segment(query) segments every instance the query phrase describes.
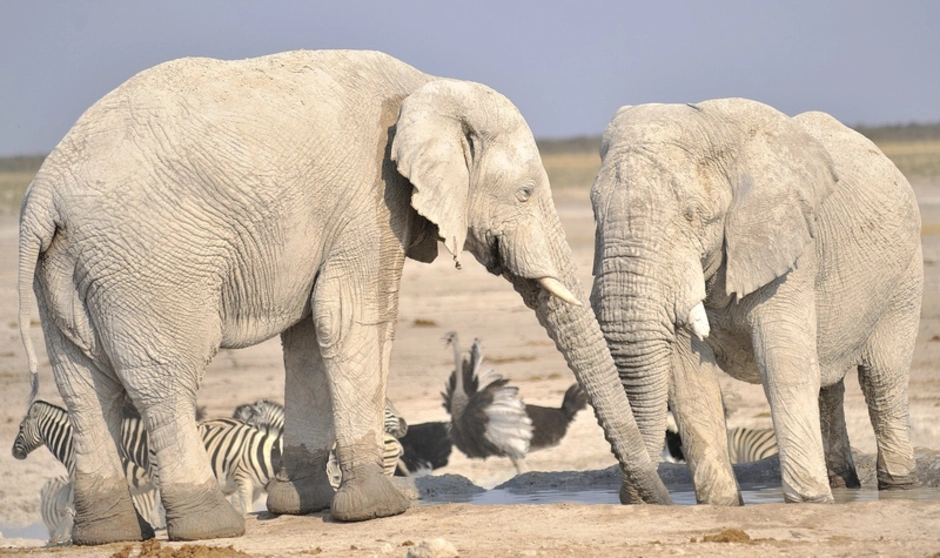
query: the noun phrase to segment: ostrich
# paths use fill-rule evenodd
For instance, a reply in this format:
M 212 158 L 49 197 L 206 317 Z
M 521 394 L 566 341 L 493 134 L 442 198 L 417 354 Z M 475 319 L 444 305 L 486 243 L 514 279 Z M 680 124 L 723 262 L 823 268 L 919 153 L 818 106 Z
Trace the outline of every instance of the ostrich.
M 452 443 L 448 433 L 448 423 L 437 421 L 410 425 L 406 434 L 398 440 L 404 448 L 395 473 L 398 476 L 423 475 L 447 465 L 452 449 Z
M 532 437 L 529 448 L 530 452 L 557 446 L 566 433 L 569 425 L 579 411 L 585 408 L 587 403 L 586 396 L 578 384 L 574 383 L 566 391 L 560 408 L 542 406 L 530 404 L 525 404 L 525 410 L 532 422 Z
M 470 458 L 486 458 L 492 456 L 509 457 L 518 473 L 525 471 L 524 458 L 529 449 L 533 434 L 532 420 L 526 413 L 525 406 L 519 397 L 518 388 L 507 385 L 508 381 L 492 370 L 481 373 L 483 358 L 479 339 L 475 339 L 470 351 L 469 360 L 462 358 L 456 332 L 449 332 L 444 339 L 454 349 L 455 367 L 442 393 L 444 407 L 451 416 L 449 434 L 455 446 Z

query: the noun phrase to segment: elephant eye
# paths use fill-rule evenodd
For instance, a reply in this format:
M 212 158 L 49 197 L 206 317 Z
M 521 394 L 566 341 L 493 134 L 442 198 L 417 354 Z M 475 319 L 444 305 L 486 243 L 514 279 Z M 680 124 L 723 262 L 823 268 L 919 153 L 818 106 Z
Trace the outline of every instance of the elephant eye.
M 517 199 L 521 202 L 526 202 L 531 196 L 534 189 L 534 185 L 527 185 L 522 187 L 517 190 L 516 195 Z
M 687 221 L 692 222 L 694 221 L 704 213 L 703 208 L 700 203 L 693 201 L 687 205 L 683 212 L 683 215 Z

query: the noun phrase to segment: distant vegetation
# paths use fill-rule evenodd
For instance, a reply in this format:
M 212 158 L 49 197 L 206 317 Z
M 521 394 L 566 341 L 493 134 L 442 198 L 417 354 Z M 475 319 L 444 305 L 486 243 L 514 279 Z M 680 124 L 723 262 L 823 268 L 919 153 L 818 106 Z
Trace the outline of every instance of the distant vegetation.
M 861 125 L 854 128 L 877 144 L 908 178 L 921 177 L 940 179 L 940 123 L 928 124 L 913 124 L 870 127 Z M 536 140 L 553 189 L 588 188 L 592 183 L 600 164 L 599 152 L 600 136 L 583 136 L 570 138 Z M 17 211 L 26 188 L 44 160 L 44 155 L 0 157 L 0 214 L 13 214 Z
M 873 141 L 898 167 L 908 178 L 921 177 L 940 179 L 940 123 L 928 124 L 911 123 L 904 125 L 876 126 L 856 126 L 855 129 Z M 553 188 L 589 187 L 592 183 L 600 164 L 599 151 L 601 136 L 585 136 L 565 139 L 541 139 L 537 141 L 548 174 Z
M 940 141 L 940 123 L 927 124 L 913 123 L 902 125 L 894 125 L 873 127 L 862 125 L 855 126 L 854 128 L 877 144 L 885 142 L 908 142 L 931 141 Z

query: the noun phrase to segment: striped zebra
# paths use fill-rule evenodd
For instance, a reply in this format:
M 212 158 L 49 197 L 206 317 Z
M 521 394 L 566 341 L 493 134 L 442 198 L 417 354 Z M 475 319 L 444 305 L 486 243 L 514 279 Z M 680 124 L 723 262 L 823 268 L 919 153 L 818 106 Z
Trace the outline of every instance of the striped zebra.
M 778 447 L 773 429 L 754 429 L 742 427 L 727 429 L 727 434 L 730 460 L 732 464 L 749 463 L 769 457 L 778 453 Z M 663 454 L 663 461 L 680 463 L 685 462 L 684 453 L 677 425 L 671 411 L 668 416 L 665 443 Z
M 265 399 L 261 399 L 253 403 L 248 403 L 240 405 L 236 408 L 232 417 L 257 428 L 262 428 L 272 430 L 282 434 L 283 431 L 285 414 L 283 405 L 276 402 Z
M 44 445 L 66 468 L 70 479 L 74 474 L 74 462 L 73 431 L 66 409 L 42 400 L 36 400 L 30 405 L 25 418 L 20 422 L 18 434 L 14 440 L 12 454 L 17 459 L 25 459 L 33 451 Z M 138 431 L 143 429 L 139 419 L 125 418 L 122 422 L 122 463 L 132 499 L 140 515 L 156 529 L 165 526 L 165 515 L 159 501 L 159 496 L 147 470 L 147 466 L 133 460 L 127 450 L 129 441 L 141 437 Z M 146 444 L 142 450 L 146 454 Z M 145 432 L 143 438 L 145 444 Z
M 212 469 L 224 494 L 228 495 L 233 506 L 243 514 L 250 512 L 254 504 L 279 469 L 281 456 L 280 442 L 281 434 L 255 427 L 233 418 L 219 418 L 205 421 L 199 424 L 199 432 L 208 453 Z
M 727 430 L 730 457 L 732 463 L 746 463 L 760 460 L 778 453 L 778 448 L 773 428 L 761 429 L 753 429 L 741 427 L 737 427 Z
M 212 461 L 212 469 L 220 485 L 236 509 L 244 511 L 253 503 L 276 469 L 271 460 L 280 460 L 279 434 L 269 434 L 236 421 L 238 426 L 220 427 L 216 421 L 205 421 L 198 426 L 200 434 Z M 165 511 L 160 501 L 153 456 L 149 446 L 149 438 L 142 420 L 136 417 L 125 417 L 122 421 L 122 463 L 132 499 L 140 515 L 155 528 L 165 527 Z M 32 404 L 20 425 L 19 432 L 13 444 L 13 456 L 24 460 L 30 453 L 44 444 L 65 467 L 71 477 L 74 472 L 72 429 L 66 409 L 38 399 Z
M 33 451 L 44 445 L 49 449 L 53 456 L 65 466 L 70 478 L 74 473 L 74 456 L 72 429 L 65 409 L 41 400 L 37 400 L 30 405 L 26 416 L 20 423 L 18 433 L 14 441 L 12 452 L 14 457 L 19 460 L 23 460 Z
M 40 511 L 42 519 L 48 531 L 50 545 L 58 545 L 70 543 L 71 539 L 71 533 L 75 514 L 74 493 L 73 485 L 68 477 L 60 476 L 46 481 L 41 490 L 40 497 Z
M 202 421 L 198 425 L 198 432 L 209 457 L 211 469 L 221 489 L 235 509 L 244 514 L 249 512 L 279 467 L 281 451 L 280 434 L 253 427 L 238 420 L 222 418 Z M 149 447 L 149 437 L 141 419 L 125 419 L 123 434 L 124 451 L 130 462 L 136 465 L 136 472 L 146 471 L 153 480 L 155 485 L 159 486 L 159 478 L 155 467 L 156 455 Z
M 407 433 L 407 424 L 388 399 L 384 411 L 383 460 L 383 470 L 386 475 L 393 476 L 403 453 L 403 449 L 398 439 Z M 257 428 L 272 430 L 280 436 L 283 431 L 284 419 L 284 408 L 281 404 L 265 399 L 254 402 L 240 405 L 233 412 L 233 417 Z M 334 488 L 338 487 L 341 480 L 341 474 L 335 457 L 335 453 L 331 451 L 327 469 L 328 475 Z

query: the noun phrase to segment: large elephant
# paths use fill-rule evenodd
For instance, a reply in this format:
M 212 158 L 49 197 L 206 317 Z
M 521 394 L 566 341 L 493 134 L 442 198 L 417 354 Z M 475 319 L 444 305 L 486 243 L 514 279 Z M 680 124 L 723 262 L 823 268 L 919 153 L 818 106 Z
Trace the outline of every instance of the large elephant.
M 734 506 L 742 501 L 729 461 L 717 370 L 765 387 L 780 451 L 785 501 L 832 502 L 831 486 L 858 487 L 843 410 L 844 376 L 856 368 L 877 439 L 879 488 L 905 488 L 916 482 L 907 403 L 909 368 L 918 327 L 923 281 L 919 212 L 913 192 L 903 175 L 871 142 L 824 113 L 812 112 L 791 118 L 763 104 L 745 99 L 718 99 L 695 104 L 652 104 L 621 108 L 604 133 L 601 165 L 591 195 L 597 224 L 592 303 L 613 355 L 649 453 L 661 452 L 668 398 L 676 414 L 699 502 Z
M 219 349 L 244 347 L 281 335 L 286 372 L 283 469 L 269 488 L 268 508 L 276 513 L 304 513 L 329 508 L 337 520 L 360 520 L 402 513 L 409 503 L 382 474 L 381 445 L 383 404 L 404 258 L 433 261 L 440 238 L 457 263 L 465 247 L 492 273 L 505 276 L 535 312 L 590 397 L 627 480 L 642 485 L 641 497 L 648 502 L 669 503 L 669 496 L 647 454 L 592 310 L 577 301 L 583 296 L 534 139 L 522 116 L 507 98 L 480 84 L 430 76 L 382 53 L 353 51 L 298 51 L 239 61 L 190 58 L 165 63 L 136 75 L 88 109 L 44 163 L 28 190 L 21 209 L 19 254 L 20 326 L 35 381 L 37 365 L 28 330 L 34 290 L 56 382 L 75 426 L 75 543 L 94 544 L 149 536 L 139 528 L 116 450 L 125 393 L 143 414 L 155 453 L 170 539 L 183 540 L 240 535 L 244 519 L 225 501 L 214 480 L 193 419 L 196 393 L 206 365 Z M 334 439 L 344 482 L 334 494 L 324 470 Z

